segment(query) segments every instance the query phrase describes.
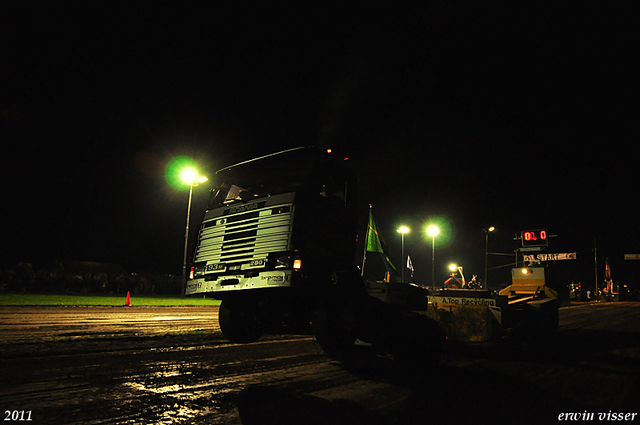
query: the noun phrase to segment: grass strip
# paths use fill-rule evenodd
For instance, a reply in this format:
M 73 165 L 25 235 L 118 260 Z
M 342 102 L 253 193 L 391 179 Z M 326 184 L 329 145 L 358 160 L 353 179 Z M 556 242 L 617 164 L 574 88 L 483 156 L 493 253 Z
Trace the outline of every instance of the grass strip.
M 126 295 L 102 294 L 49 294 L 27 293 L 0 293 L 0 306 L 124 306 L 126 299 Z M 130 301 L 132 306 L 206 306 L 219 305 L 220 301 L 209 298 L 197 297 L 199 298 L 183 298 L 176 296 L 151 295 L 147 294 L 141 295 L 130 294 Z

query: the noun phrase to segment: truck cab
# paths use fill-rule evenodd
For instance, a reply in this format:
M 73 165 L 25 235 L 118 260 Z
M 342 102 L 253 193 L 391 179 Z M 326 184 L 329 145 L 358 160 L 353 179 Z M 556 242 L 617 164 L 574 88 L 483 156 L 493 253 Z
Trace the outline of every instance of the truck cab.
M 341 156 L 311 147 L 299 147 L 256 158 L 226 167 L 216 172 L 216 186 L 211 192 L 210 201 L 198 234 L 190 277 L 186 287 L 186 295 L 195 296 L 205 294 L 221 301 L 219 317 L 221 330 L 233 342 L 249 342 L 257 340 L 262 334 L 283 326 L 298 328 L 309 325 L 319 305 L 330 302 L 338 289 L 350 296 L 361 296 L 366 290 L 354 266 L 357 235 L 357 212 L 355 179 Z

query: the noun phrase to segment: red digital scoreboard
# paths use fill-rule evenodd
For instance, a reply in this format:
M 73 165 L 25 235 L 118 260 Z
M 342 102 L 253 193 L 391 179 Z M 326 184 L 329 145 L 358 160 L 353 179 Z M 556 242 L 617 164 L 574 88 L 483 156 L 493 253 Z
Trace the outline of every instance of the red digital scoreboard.
M 521 235 L 522 245 L 523 247 L 532 246 L 548 246 L 548 234 L 546 230 L 528 230 L 526 231 L 522 231 Z

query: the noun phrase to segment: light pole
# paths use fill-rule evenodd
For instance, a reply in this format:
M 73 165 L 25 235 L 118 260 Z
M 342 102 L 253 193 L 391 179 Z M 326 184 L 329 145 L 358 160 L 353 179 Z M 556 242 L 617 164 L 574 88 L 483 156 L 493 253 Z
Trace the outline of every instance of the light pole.
M 401 240 L 402 260 L 400 261 L 404 262 L 405 260 L 405 253 L 404 238 L 405 234 L 409 233 L 410 229 L 406 226 L 402 226 L 396 231 L 401 234 Z M 401 275 L 403 284 L 405 281 L 405 274 L 406 264 L 402 263 L 401 264 L 402 270 Z
M 208 180 L 206 176 L 199 176 L 196 170 L 192 168 L 185 168 L 180 175 L 182 181 L 190 186 L 186 221 L 185 242 L 184 248 L 183 267 L 182 294 L 183 296 L 186 288 L 187 274 L 187 258 L 188 244 L 189 228 L 192 199 L 193 187 L 205 182 Z
M 439 228 L 435 225 L 430 225 L 427 229 L 427 233 L 432 239 L 432 287 L 436 288 L 435 287 L 435 238 L 439 233 L 440 232 Z
M 485 288 L 488 288 L 487 280 L 488 262 L 488 245 L 489 233 L 495 231 L 495 227 L 492 226 L 486 229 L 485 230 L 485 237 L 486 235 L 485 242 L 485 267 L 484 282 Z

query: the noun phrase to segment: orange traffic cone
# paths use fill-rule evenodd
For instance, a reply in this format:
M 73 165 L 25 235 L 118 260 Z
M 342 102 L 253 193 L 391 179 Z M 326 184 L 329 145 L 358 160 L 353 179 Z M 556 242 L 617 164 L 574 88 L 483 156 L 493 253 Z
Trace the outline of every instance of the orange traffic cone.
M 127 306 L 131 306 L 130 296 L 130 292 L 128 291 L 127 293 L 126 300 L 124 305 Z

